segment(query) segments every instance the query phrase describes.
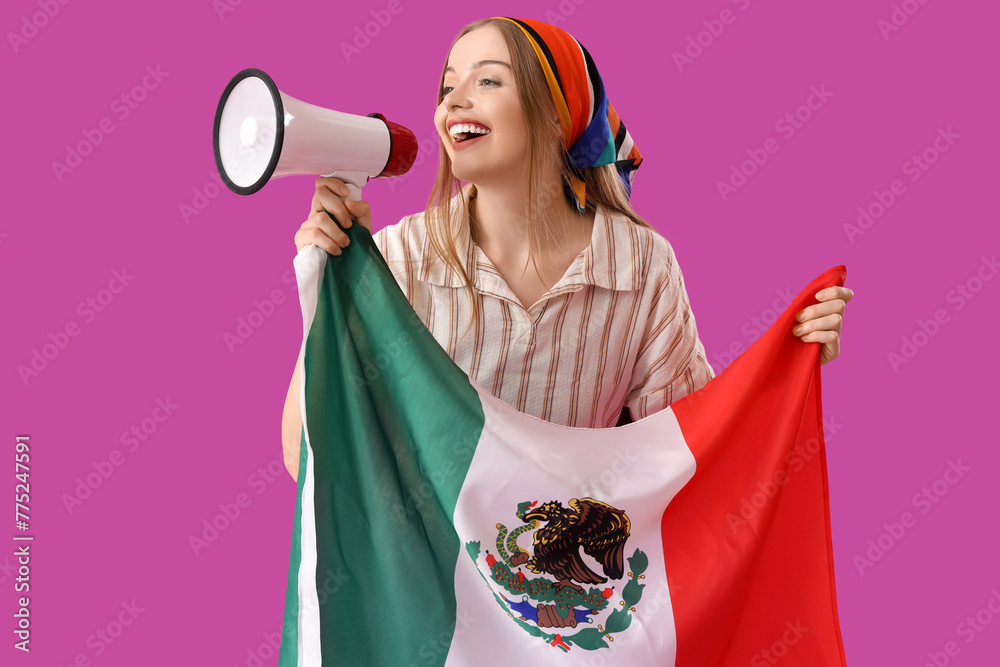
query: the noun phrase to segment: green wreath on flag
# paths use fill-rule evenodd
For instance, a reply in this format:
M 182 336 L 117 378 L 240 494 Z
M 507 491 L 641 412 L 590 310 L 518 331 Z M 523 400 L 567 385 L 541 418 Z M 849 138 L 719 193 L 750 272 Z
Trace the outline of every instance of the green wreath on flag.
M 498 559 L 487 551 L 486 562 L 490 569 L 493 581 L 512 594 L 521 596 L 520 601 L 512 601 L 495 591 L 479 567 L 480 541 L 468 541 L 466 549 L 497 602 L 508 616 L 527 632 L 566 652 L 574 645 L 587 650 L 593 650 L 610 647 L 607 641 L 614 641 L 612 634 L 626 630 L 630 625 L 645 586 L 639 582 L 648 566 L 648 556 L 638 548 L 628 560 L 630 570 L 627 574 L 629 580 L 622 589 L 619 607 L 609 614 L 604 624 L 585 628 L 569 635 L 546 631 L 537 625 L 528 622 L 527 617 L 514 613 L 519 609 L 532 606 L 528 599 L 541 603 L 551 603 L 561 619 L 568 619 L 571 612 L 579 618 L 600 612 L 608 606 L 613 588 L 603 590 L 592 587 L 584 596 L 570 586 L 558 590 L 554 581 L 545 577 L 527 577 L 521 572 L 514 572 L 502 556 Z M 593 623 L 592 618 L 585 618 L 588 625 Z M 586 612 L 577 608 L 584 607 Z

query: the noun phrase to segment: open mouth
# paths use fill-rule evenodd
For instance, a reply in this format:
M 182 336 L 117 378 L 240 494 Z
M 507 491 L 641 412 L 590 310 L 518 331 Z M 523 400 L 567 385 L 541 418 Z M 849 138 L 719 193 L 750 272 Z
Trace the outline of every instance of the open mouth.
M 491 134 L 491 130 L 481 127 L 463 124 L 459 124 L 452 127 L 449 132 L 455 144 Z

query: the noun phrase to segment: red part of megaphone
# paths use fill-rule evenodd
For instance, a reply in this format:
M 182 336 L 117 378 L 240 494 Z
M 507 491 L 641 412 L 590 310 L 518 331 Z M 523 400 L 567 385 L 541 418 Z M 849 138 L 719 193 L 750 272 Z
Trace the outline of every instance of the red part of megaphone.
M 385 123 L 390 133 L 390 156 L 382 172 L 376 177 L 392 177 L 404 174 L 413 166 L 418 150 L 418 143 L 412 131 L 398 124 L 388 120 L 380 113 L 370 114 L 380 119 Z
M 217 106 L 213 131 L 213 148 L 216 165 L 223 180 L 233 192 L 246 195 L 256 192 L 271 178 L 295 174 L 307 174 L 338 177 L 346 183 L 360 189 L 369 178 L 400 176 L 414 164 L 418 143 L 411 131 L 378 113 L 362 116 L 331 110 L 305 103 L 278 90 L 270 76 L 258 69 L 248 67 L 230 80 Z

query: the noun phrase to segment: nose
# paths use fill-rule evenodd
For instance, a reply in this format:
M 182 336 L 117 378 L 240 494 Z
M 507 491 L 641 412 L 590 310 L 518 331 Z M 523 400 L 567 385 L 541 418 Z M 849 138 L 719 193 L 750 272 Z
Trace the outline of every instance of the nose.
M 467 105 L 468 99 L 468 95 L 466 87 L 466 83 L 464 80 L 457 83 L 442 99 L 443 103 L 449 108 L 459 107 Z
M 467 96 L 463 94 L 458 94 L 454 91 L 451 91 L 445 96 L 444 101 L 446 108 L 451 109 L 467 107 L 468 103 Z

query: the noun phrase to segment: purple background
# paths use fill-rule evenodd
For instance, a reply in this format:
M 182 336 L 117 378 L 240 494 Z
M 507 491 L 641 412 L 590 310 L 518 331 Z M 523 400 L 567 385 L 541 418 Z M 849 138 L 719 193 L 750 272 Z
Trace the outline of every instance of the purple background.
M 752 318 L 765 318 L 780 292 L 795 294 L 825 269 L 845 263 L 856 298 L 847 306 L 841 356 L 822 370 L 838 605 L 850 665 L 923 665 L 955 641 L 949 665 L 993 665 L 1000 648 L 1000 619 L 983 610 L 1000 583 L 995 519 L 997 446 L 995 411 L 997 281 L 984 261 L 997 253 L 997 10 L 985 3 L 800 2 L 610 3 L 588 0 L 493 4 L 401 1 L 399 14 L 386 14 L 387 2 L 325 3 L 243 1 L 156 3 L 11 0 L 2 5 L 6 214 L 0 224 L 0 276 L 4 293 L 2 455 L 12 471 L 16 434 L 31 434 L 31 655 L 13 650 L 14 540 L 0 550 L 0 605 L 4 664 L 70 665 L 81 653 L 95 665 L 275 665 L 265 636 L 277 637 L 282 620 L 296 486 L 282 466 L 279 418 L 303 332 L 292 269 L 294 235 L 306 216 L 314 188 L 311 177 L 277 178 L 252 198 L 218 189 L 210 133 L 217 100 L 230 77 L 247 66 L 264 69 L 284 92 L 310 103 L 360 115 L 377 111 L 412 129 L 429 155 L 399 182 L 372 181 L 364 191 L 378 229 L 424 208 L 436 167 L 435 90 L 449 43 L 467 22 L 497 13 L 556 22 L 586 45 L 600 68 L 609 96 L 646 158 L 635 179 L 633 206 L 675 245 L 703 342 L 717 372 L 759 335 Z M 724 201 L 716 186 L 771 136 L 780 148 Z M 245 341 L 230 351 L 223 337 L 276 290 L 283 299 Z M 853 240 L 844 229 L 897 178 L 907 189 Z M 197 554 L 188 542 L 242 493 L 250 500 L 225 530 Z M 64 498 L 118 450 L 121 464 L 81 503 L 68 510 Z M 19 371 L 71 322 L 79 328 L 43 370 L 23 381 Z M 896 369 L 889 362 L 938 310 L 944 322 Z M 342 50 L 374 17 L 392 18 L 349 60 Z M 110 645 L 97 639 L 133 600 L 140 611 Z M 147 67 L 162 73 L 133 110 L 120 101 L 147 77 Z M 69 147 L 96 142 L 71 172 L 56 173 Z M 144 421 L 155 428 L 132 452 L 121 436 Z M 681 69 L 673 58 L 700 35 L 706 47 Z M 805 119 L 790 137 L 774 124 L 797 108 Z M 862 572 L 856 561 L 880 540 L 890 548 Z M 914 181 L 905 163 L 925 152 L 933 164 Z M 915 519 L 898 540 L 885 531 L 906 511 Z M 105 292 L 117 269 L 135 277 L 118 293 Z M 804 108 L 815 85 L 831 94 L 816 110 Z M 151 422 L 158 400 L 177 405 L 163 423 Z M 726 10 L 731 21 L 713 38 L 705 26 Z M 953 484 L 943 481 L 951 460 L 969 468 Z M 14 479 L 3 482 L 12 536 Z M 939 128 L 954 134 L 946 152 L 933 149 Z M 86 299 L 113 296 L 100 312 L 87 313 Z M 980 611 L 980 631 L 959 625 Z M 896 8 L 901 26 L 882 35 Z M 926 486 L 936 502 L 913 502 Z M 627 6 L 628 22 L 610 23 Z

